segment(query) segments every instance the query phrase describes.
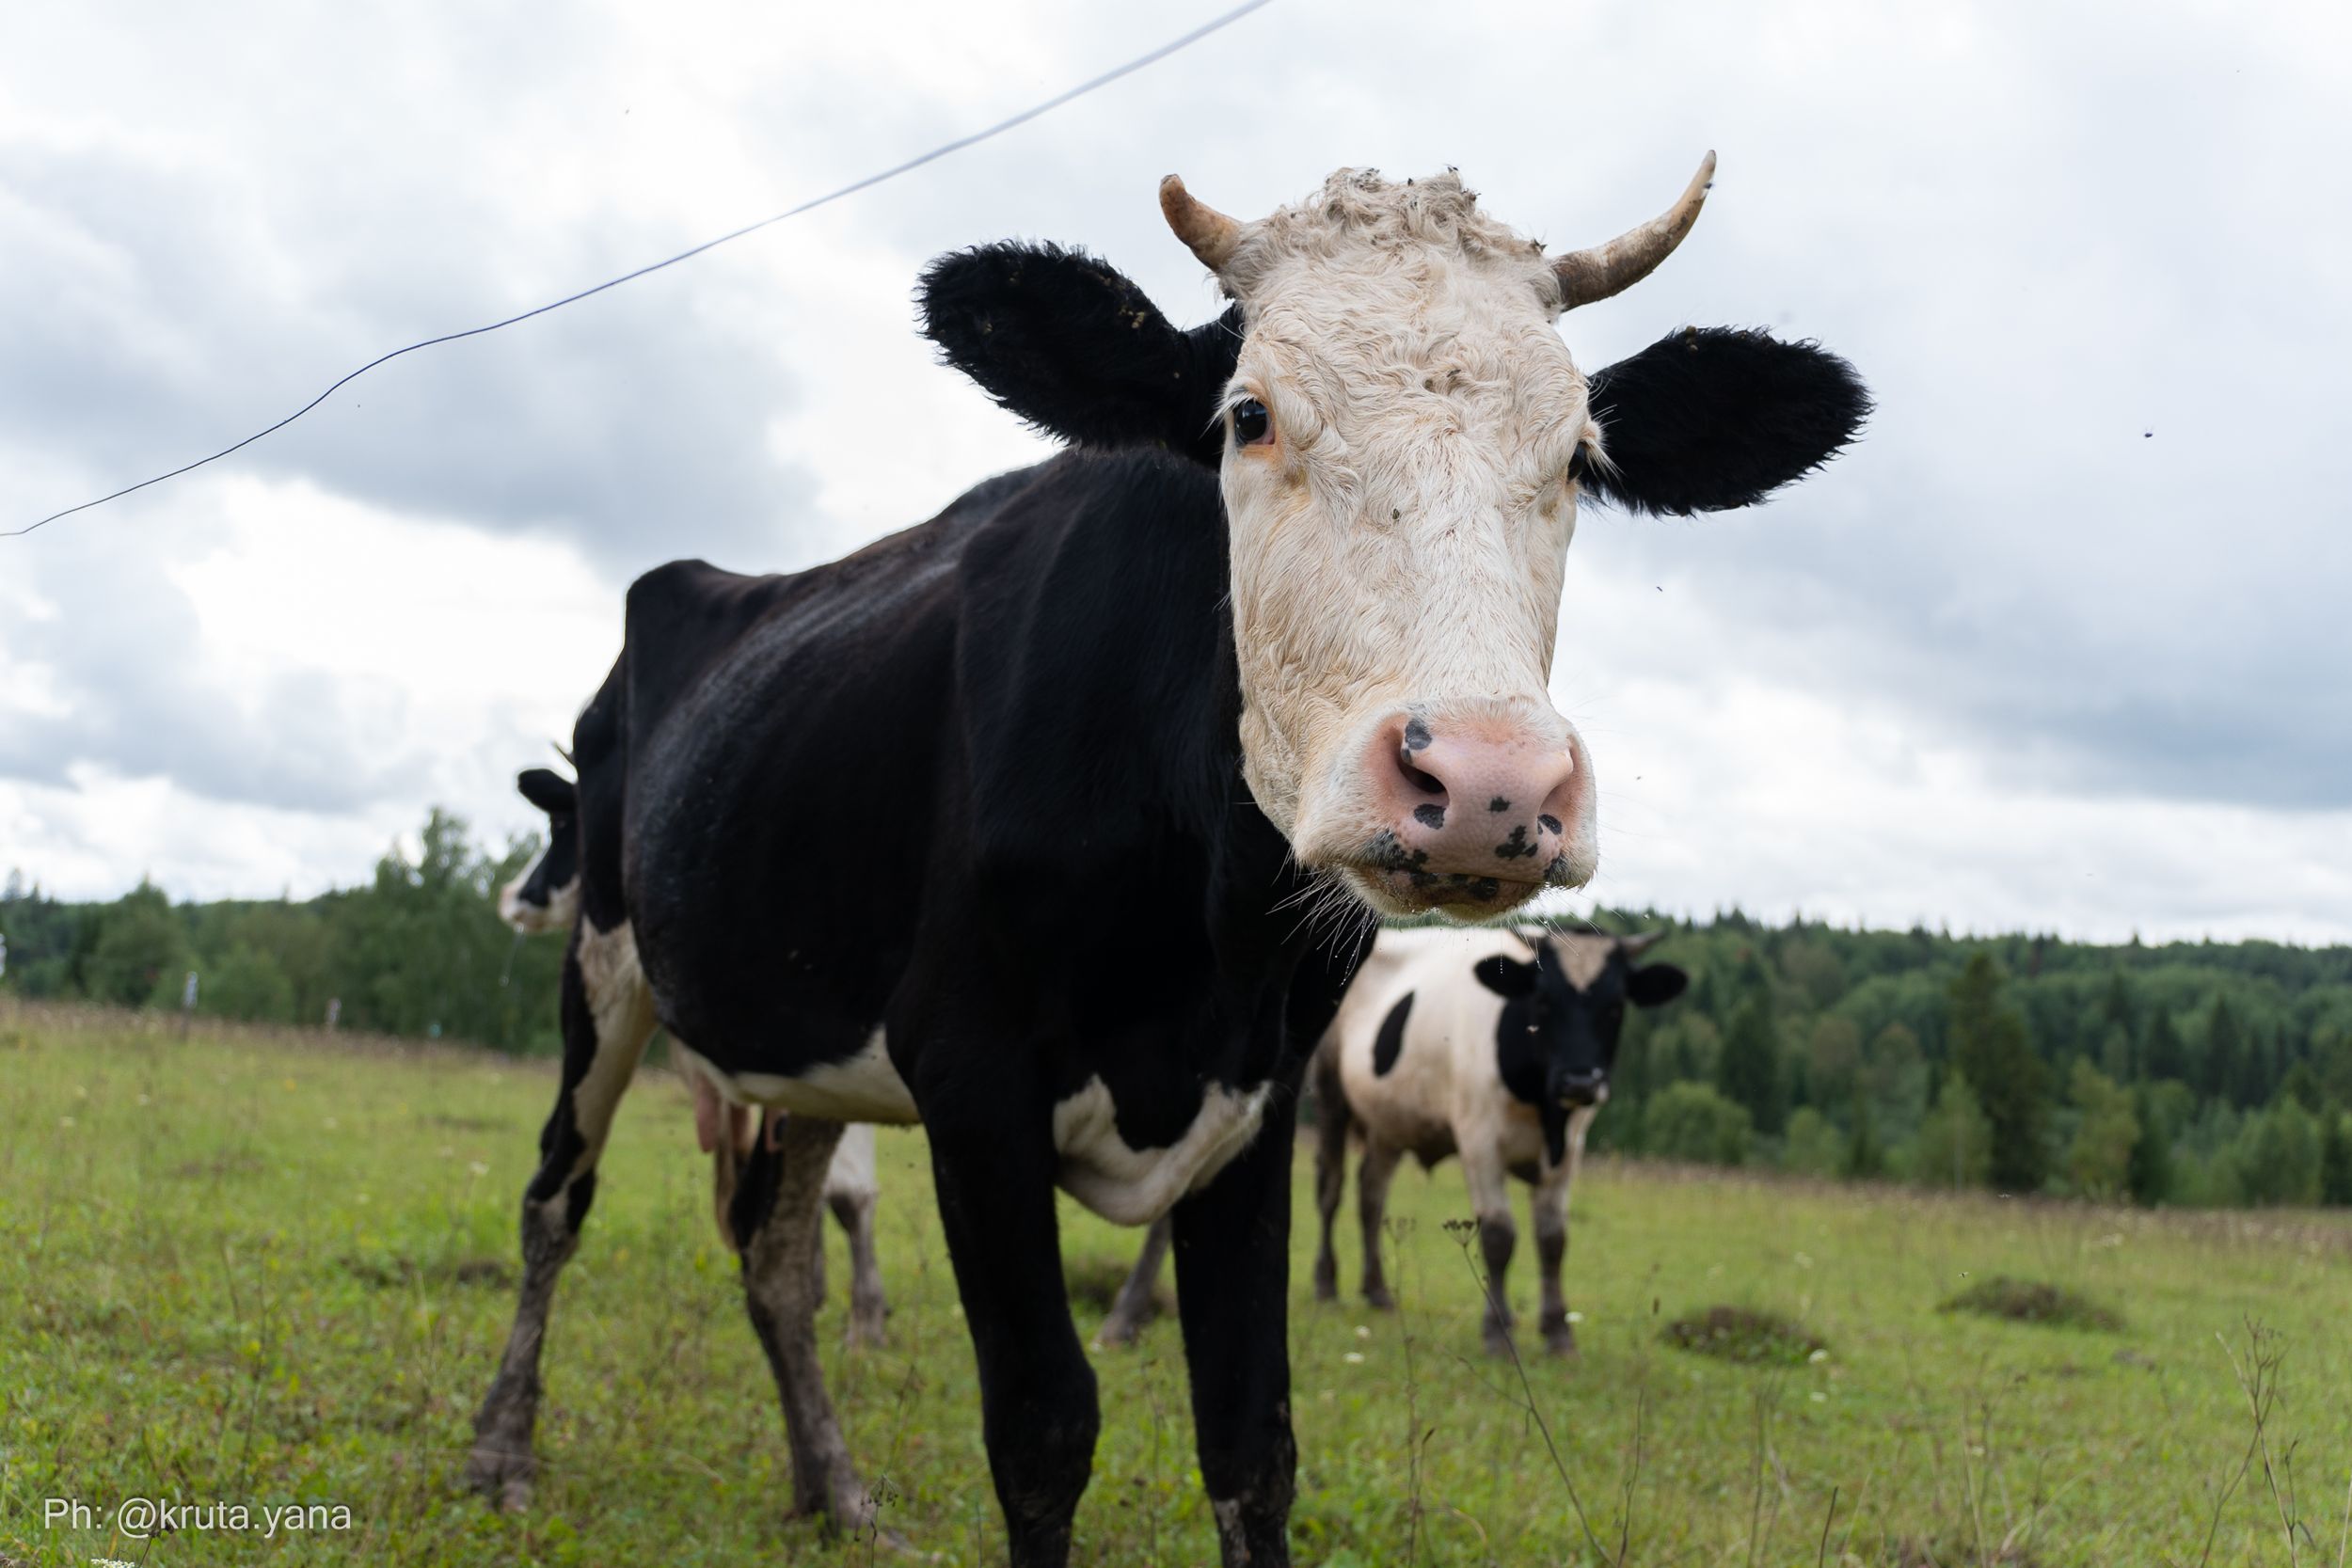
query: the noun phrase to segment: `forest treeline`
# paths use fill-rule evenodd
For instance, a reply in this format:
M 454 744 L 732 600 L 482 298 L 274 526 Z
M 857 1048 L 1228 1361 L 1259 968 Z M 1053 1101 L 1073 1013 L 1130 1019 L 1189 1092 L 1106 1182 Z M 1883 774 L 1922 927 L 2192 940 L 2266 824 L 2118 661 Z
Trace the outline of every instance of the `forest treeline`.
M 555 1000 L 564 944 L 561 936 L 518 939 L 495 914 L 495 890 L 531 860 L 540 844 L 529 836 L 495 849 L 476 845 L 464 819 L 436 809 L 422 827 L 415 851 L 396 846 L 380 860 L 369 883 L 311 898 L 175 904 L 149 880 L 110 904 L 72 904 L 47 898 L 18 871 L 10 871 L 0 897 L 0 934 L 7 940 L 8 968 L 0 993 L 178 1009 L 189 973 L 197 975 L 197 1014 L 240 1021 L 325 1025 L 332 1012 L 338 1026 L 403 1036 L 458 1038 L 510 1052 L 560 1050 Z
M 1770 1165 L 1804 1173 L 2191 1205 L 2352 1204 L 2352 948 L 2306 949 L 2269 942 L 2087 944 L 2032 933 L 1990 937 L 1851 929 L 1801 919 L 1770 926 L 1734 911 L 1694 923 L 1648 911 L 1603 911 L 1608 927 L 1670 933 L 1657 952 L 1692 974 L 1690 992 L 1666 1009 L 1631 1015 L 1593 1148 L 1731 1165 Z M 554 1051 L 563 937 L 516 938 L 495 916 L 494 891 L 537 851 L 529 837 L 495 848 L 476 844 L 463 820 L 436 809 L 412 850 L 390 849 L 369 883 L 308 899 L 177 904 L 148 882 L 110 904 L 63 904 L 11 872 L 0 902 L 8 964 L 0 993 L 177 1008 L 193 971 L 199 1015 L 266 1022 L 320 1024 L 466 1040 L 512 1053 Z

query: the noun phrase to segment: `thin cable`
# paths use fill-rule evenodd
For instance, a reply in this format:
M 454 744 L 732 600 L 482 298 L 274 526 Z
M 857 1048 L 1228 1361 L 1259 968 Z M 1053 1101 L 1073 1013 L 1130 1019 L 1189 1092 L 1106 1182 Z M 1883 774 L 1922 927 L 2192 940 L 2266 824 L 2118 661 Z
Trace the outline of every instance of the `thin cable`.
M 542 315 L 691 259 L 714 248 L 881 183 L 1011 130 L 1181 51 L 1269 4 L 1272 0 L 1249 0 L 1148 53 L 1000 121 L 787 210 L 744 226 L 671 256 L 503 320 L 421 341 L 385 354 L 348 372 L 293 413 L 218 451 L 109 494 L 51 515 L 24 527 L 0 532 L 0 538 L 21 537 L 66 516 L 97 507 L 217 461 L 294 423 L 351 382 L 387 362 L 429 347 L 483 335 Z

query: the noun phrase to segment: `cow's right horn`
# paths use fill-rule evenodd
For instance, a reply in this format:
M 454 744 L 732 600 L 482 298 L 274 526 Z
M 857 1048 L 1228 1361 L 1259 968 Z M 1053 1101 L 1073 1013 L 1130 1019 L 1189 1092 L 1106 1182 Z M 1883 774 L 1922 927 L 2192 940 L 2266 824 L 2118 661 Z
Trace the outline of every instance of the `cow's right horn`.
M 1558 280 L 1564 310 L 1611 297 L 1644 278 L 1670 255 L 1694 224 L 1711 183 L 1716 165 L 1715 153 L 1709 150 L 1678 200 L 1667 212 L 1606 244 L 1556 257 L 1551 267 Z

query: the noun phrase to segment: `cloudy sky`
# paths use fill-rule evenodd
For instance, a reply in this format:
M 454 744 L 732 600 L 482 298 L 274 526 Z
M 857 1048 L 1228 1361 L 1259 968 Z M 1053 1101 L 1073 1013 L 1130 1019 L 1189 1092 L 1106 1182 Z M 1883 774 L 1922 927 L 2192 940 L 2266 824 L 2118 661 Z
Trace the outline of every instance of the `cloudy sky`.
M 498 835 L 531 824 L 511 775 L 541 761 L 612 658 L 627 580 L 680 554 L 755 571 L 804 566 L 933 512 L 963 485 L 1045 450 L 933 359 L 912 327 L 911 281 L 931 254 L 1006 234 L 1082 242 L 1127 269 L 1184 324 L 1214 312 L 1211 284 L 1158 221 L 1153 186 L 1171 168 L 1217 207 L 1254 216 L 1352 164 L 1405 174 L 1458 166 L 1499 216 L 1557 245 L 1602 240 L 1663 207 L 1710 146 L 1722 170 L 1692 240 L 1645 285 L 1563 323 L 1581 362 L 1595 369 L 1686 323 L 1765 325 L 1848 354 L 1881 401 L 1867 441 L 1817 479 L 1757 511 L 1678 523 L 1588 512 L 1572 554 L 1554 695 L 1593 744 L 1603 787 L 1603 900 L 2073 933 L 2352 939 L 2352 525 L 2341 489 L 2347 279 L 2344 7 L 1604 3 L 1553 7 L 1279 0 L 1204 45 L 980 148 L 548 318 L 392 364 L 237 459 L 0 546 L 0 858 L 69 897 L 110 897 L 147 873 L 180 897 L 305 893 L 354 879 L 438 801 Z M 1089 7 L 1067 0 L 862 0 L 858 6 L 220 3 L 0 8 L 0 527 L 12 527 L 238 438 L 388 347 L 505 315 L 764 215 L 1007 115 L 1198 24 L 1220 6 Z

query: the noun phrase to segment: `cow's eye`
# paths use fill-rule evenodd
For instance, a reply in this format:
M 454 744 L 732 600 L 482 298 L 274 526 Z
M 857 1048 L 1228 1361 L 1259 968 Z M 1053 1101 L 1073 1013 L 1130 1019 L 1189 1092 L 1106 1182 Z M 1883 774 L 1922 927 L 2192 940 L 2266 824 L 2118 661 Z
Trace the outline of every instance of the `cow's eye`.
M 1238 445 L 1247 446 L 1271 443 L 1273 431 L 1270 413 L 1262 402 L 1255 399 L 1247 399 L 1233 405 L 1232 415 L 1235 440 Z

